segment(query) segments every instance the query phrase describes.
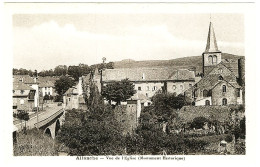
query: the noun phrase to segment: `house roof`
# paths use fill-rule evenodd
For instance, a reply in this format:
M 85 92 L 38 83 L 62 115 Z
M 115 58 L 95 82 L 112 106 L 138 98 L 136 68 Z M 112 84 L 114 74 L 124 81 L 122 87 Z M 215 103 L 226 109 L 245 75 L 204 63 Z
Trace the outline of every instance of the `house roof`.
M 131 81 L 158 81 L 177 80 L 195 80 L 195 75 L 194 71 L 192 71 L 185 69 L 181 69 L 177 70 L 172 68 L 121 68 L 119 69 L 107 69 L 102 72 L 102 81 L 106 82 L 115 81 L 120 81 L 127 78 Z
M 56 81 L 57 80 L 59 79 L 56 77 L 49 77 L 51 76 L 41 77 L 39 76 L 37 80 L 39 83 L 39 87 L 54 87 L 54 84 Z
M 70 88 L 63 94 L 65 95 L 69 95 L 73 94 L 73 92 L 74 88 Z
M 35 90 L 33 88 L 27 85 L 20 81 L 18 82 L 13 82 L 13 90 Z
M 223 63 L 221 63 L 217 65 L 205 76 L 197 83 L 194 86 L 197 88 L 204 89 L 208 89 L 206 90 L 212 89 L 216 85 L 222 81 L 219 80 L 219 76 L 221 76 L 223 77 L 223 81 L 225 81 L 231 85 L 236 88 L 240 88 L 240 87 L 236 81 L 236 77 L 230 69 L 226 67 Z M 220 68 L 226 68 L 224 69 L 228 72 L 226 73 L 220 74 L 215 71 Z
M 51 81 L 43 81 L 39 82 L 39 87 L 54 87 L 54 83 Z
M 13 82 L 17 82 L 21 81 L 26 84 L 28 84 L 35 83 L 33 77 L 31 77 L 28 75 L 13 75 L 13 80 L 14 78 Z
M 81 95 L 79 98 L 79 104 L 85 104 L 85 101 L 83 97 Z

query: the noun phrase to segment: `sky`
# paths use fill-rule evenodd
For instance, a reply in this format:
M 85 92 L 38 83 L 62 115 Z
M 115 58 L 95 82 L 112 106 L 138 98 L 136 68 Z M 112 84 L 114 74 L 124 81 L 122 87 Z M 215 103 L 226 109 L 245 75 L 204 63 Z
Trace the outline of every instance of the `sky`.
M 190 14 L 156 13 L 122 14 L 104 13 L 87 13 L 83 14 L 14 14 L 12 18 L 13 24 L 13 64 L 14 68 L 21 68 L 43 70 L 51 69 L 58 65 L 77 65 L 81 63 L 90 65 L 102 62 L 102 57 L 106 57 L 107 62 L 114 61 L 119 61 L 124 59 L 143 60 L 165 60 L 191 56 L 198 56 L 202 54 L 205 49 L 210 20 L 212 21 L 219 49 L 223 52 L 238 55 L 244 55 L 244 16 L 241 14 Z

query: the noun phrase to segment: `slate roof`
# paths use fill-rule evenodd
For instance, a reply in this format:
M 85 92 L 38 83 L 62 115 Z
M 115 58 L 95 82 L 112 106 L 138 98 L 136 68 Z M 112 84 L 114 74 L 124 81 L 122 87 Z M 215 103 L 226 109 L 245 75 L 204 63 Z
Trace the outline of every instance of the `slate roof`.
M 63 94 L 65 95 L 69 95 L 73 94 L 73 92 L 74 88 L 70 88 Z
M 18 82 L 22 80 L 24 82 L 22 83 L 28 84 L 35 83 L 33 78 L 28 75 L 13 75 L 13 80 L 14 78 L 13 82 Z
M 13 82 L 13 90 L 35 90 L 33 88 L 27 85 L 22 82 Z
M 208 35 L 206 47 L 205 52 L 220 52 L 218 49 L 217 43 L 215 35 L 213 26 L 212 22 L 210 22 Z
M 37 80 L 39 83 L 39 87 L 54 87 L 54 85 L 57 79 L 58 81 L 58 78 L 54 77 L 48 77 L 50 76 L 42 77 L 39 76 Z
M 236 77 L 230 69 L 228 68 L 221 62 L 221 63 L 216 66 L 205 76 L 197 83 L 193 86 L 196 88 L 205 89 L 210 90 L 211 89 L 220 82 L 219 79 L 220 74 L 218 74 L 210 73 L 214 70 L 219 68 L 219 67 L 223 68 L 227 68 L 230 72 L 229 74 L 224 74 L 220 76 L 222 76 L 224 81 L 225 81 L 231 85 L 236 88 L 240 88 L 240 87 L 236 80 Z
M 158 81 L 177 80 L 195 80 L 195 75 L 194 71 L 190 71 L 186 69 L 181 69 L 177 70 L 172 68 L 121 68 L 119 69 L 107 69 L 102 72 L 102 81 L 107 82 L 116 81 L 120 81 L 127 78 L 131 81 Z

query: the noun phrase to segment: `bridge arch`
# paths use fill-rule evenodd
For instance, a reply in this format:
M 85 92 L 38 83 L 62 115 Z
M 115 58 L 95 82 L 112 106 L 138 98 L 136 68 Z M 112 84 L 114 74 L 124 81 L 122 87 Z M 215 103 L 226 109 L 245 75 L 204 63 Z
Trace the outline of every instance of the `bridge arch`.
M 52 134 L 50 129 L 48 128 L 47 127 L 44 133 L 45 134 L 50 137 L 52 137 Z
M 60 121 L 61 120 L 57 119 L 55 125 L 55 135 L 56 137 L 59 131 L 61 126 Z

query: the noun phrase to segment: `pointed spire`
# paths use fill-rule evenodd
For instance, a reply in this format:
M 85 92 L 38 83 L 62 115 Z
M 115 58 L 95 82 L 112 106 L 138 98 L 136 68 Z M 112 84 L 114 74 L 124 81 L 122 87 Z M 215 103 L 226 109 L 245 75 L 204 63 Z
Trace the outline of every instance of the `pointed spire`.
M 212 22 L 210 22 L 208 35 L 206 48 L 205 52 L 220 52 L 218 49 L 217 43 L 215 35 L 213 26 Z

